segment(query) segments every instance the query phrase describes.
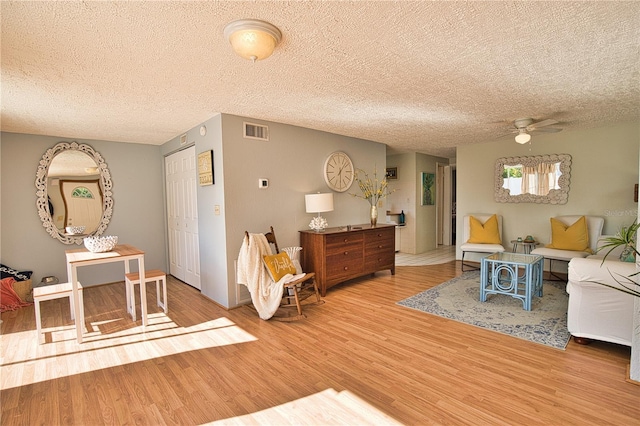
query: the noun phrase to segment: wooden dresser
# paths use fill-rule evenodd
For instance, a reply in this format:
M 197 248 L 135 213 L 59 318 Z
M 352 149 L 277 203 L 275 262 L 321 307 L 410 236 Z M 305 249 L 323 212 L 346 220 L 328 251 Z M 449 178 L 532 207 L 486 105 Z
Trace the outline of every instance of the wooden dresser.
M 325 296 L 327 289 L 341 282 L 378 271 L 388 269 L 395 275 L 395 225 L 385 224 L 378 224 L 375 228 L 368 225 L 355 225 L 348 231 L 346 227 L 328 228 L 323 232 L 307 231 L 300 231 L 301 261 L 304 271 L 316 272 L 316 280 L 322 295 Z

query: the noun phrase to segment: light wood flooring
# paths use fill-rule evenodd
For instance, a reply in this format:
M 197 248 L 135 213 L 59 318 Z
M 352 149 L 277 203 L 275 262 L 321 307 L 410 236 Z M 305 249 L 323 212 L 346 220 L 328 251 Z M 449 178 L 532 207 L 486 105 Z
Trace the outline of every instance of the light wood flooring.
M 41 305 L 47 344 L 37 345 L 33 306 L 2 314 L 0 397 L 2 425 L 201 424 L 382 424 L 384 416 L 406 425 L 494 425 L 640 425 L 640 386 L 626 382 L 630 348 L 599 342 L 583 347 L 571 341 L 565 351 L 559 350 L 401 307 L 396 302 L 460 274 L 459 262 L 431 266 L 397 266 L 395 277 L 386 272 L 344 283 L 329 290 L 323 305 L 304 307 L 308 318 L 296 322 L 262 321 L 247 307 L 226 311 L 190 287 L 174 279 L 168 279 L 169 312 L 166 316 L 155 305 L 155 286 L 148 286 L 150 325 L 145 333 L 125 315 L 124 283 L 85 288 L 87 337 L 81 346 L 75 342 L 67 300 L 46 301 Z M 349 415 L 345 415 L 336 395 L 351 395 L 362 403 Z

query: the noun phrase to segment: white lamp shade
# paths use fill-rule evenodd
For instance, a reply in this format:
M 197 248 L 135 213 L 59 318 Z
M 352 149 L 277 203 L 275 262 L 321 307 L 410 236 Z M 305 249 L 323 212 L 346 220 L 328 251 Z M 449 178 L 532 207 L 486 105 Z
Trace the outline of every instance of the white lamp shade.
M 515 137 L 515 141 L 520 144 L 524 144 L 530 141 L 531 137 L 531 135 L 525 132 L 521 132 Z
M 334 210 L 333 193 L 318 193 L 316 194 L 309 194 L 305 195 L 305 204 L 307 213 L 316 213 L 332 211 Z

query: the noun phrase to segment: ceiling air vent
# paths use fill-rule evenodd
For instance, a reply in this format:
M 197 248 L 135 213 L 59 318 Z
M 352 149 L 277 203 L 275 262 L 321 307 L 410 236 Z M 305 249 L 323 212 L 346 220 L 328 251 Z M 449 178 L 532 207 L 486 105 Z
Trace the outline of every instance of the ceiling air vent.
M 268 126 L 256 124 L 252 123 L 244 122 L 244 138 L 255 139 L 265 141 L 269 141 Z

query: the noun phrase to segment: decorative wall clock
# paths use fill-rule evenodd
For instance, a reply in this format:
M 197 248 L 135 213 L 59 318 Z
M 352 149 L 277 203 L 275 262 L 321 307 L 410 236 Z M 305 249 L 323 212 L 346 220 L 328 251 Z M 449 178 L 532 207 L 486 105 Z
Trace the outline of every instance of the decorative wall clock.
M 337 151 L 330 154 L 327 158 L 324 165 L 324 179 L 329 188 L 337 192 L 344 192 L 348 190 L 354 181 L 355 171 L 353 164 L 349 156 L 345 153 L 340 151 Z

